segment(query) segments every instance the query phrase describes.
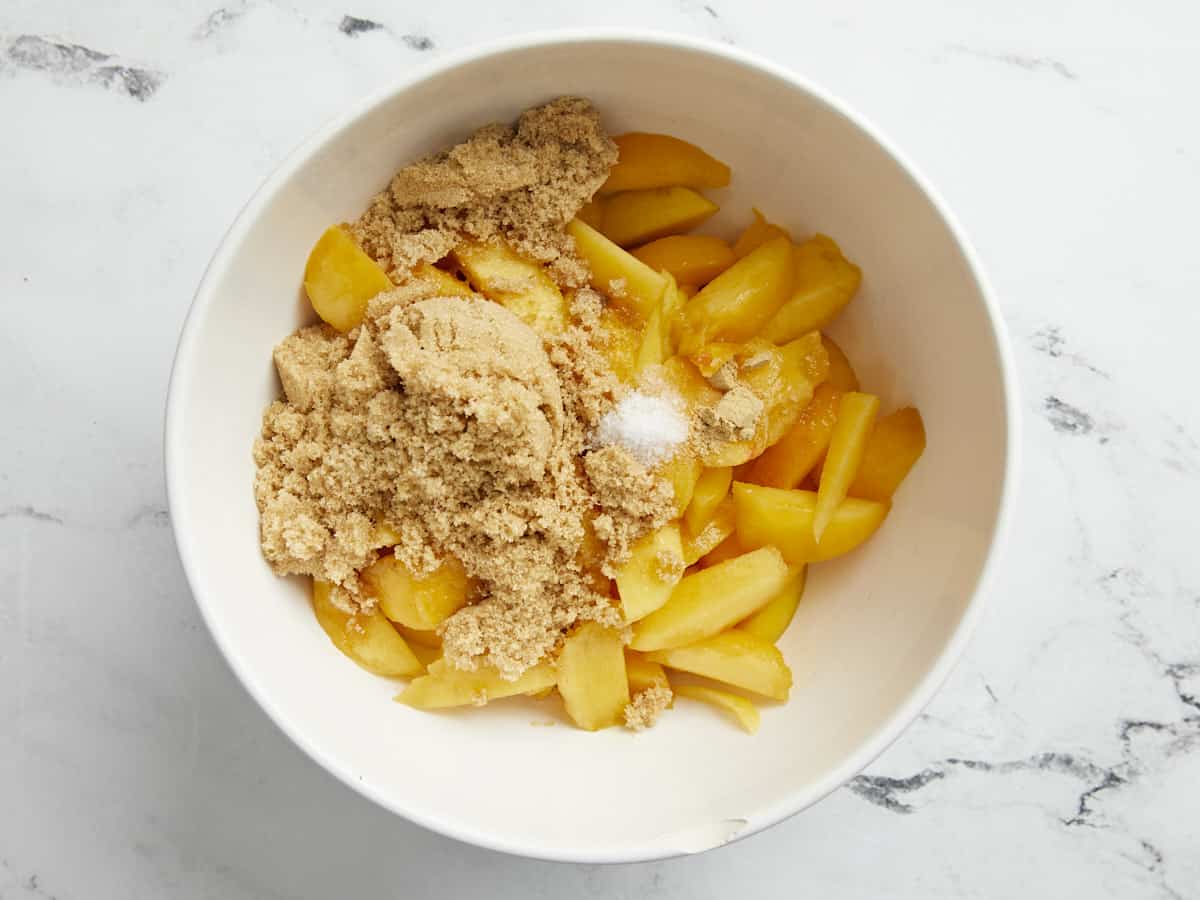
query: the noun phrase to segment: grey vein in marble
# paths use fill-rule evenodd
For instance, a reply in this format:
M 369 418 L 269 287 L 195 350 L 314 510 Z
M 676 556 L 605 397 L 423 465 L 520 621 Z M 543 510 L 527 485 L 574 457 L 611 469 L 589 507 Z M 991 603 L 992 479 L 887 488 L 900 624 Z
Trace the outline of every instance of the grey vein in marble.
M 404 34 L 400 36 L 402 41 L 411 49 L 419 51 L 428 51 L 434 49 L 434 43 L 432 39 L 427 36 L 415 34 Z
M 13 519 L 21 519 L 38 522 L 61 525 L 65 524 L 64 520 L 60 517 L 26 504 L 7 507 L 0 511 L 0 520 Z
M 1107 380 L 1111 380 L 1110 374 L 1091 363 L 1080 354 L 1066 349 L 1066 341 L 1061 327 L 1056 325 L 1049 325 L 1034 332 L 1030 339 L 1030 343 L 1033 349 L 1054 360 L 1059 360 L 1086 370 Z
M 1200 447 L 1182 425 L 1172 421 L 1172 434 L 1163 440 L 1170 453 L 1162 458 L 1163 465 L 1182 475 L 1194 475 L 1200 472 Z
M 384 29 L 384 27 L 381 23 L 367 19 L 344 15 L 338 27 L 339 31 L 348 36 L 354 37 L 367 32 Z
M 914 812 L 914 807 L 900 800 L 896 795 L 910 793 L 921 789 L 933 781 L 945 778 L 946 773 L 943 769 L 929 768 L 903 779 L 881 776 L 860 775 L 848 782 L 847 789 L 871 803 L 893 812 L 907 814 Z
M 220 8 L 212 12 L 195 32 L 195 37 L 202 40 L 209 38 L 220 32 L 243 15 L 249 8 L 249 4 L 243 0 L 243 2 Z
M 26 896 L 31 896 L 47 900 L 59 900 L 57 895 L 49 892 L 40 884 L 40 877 L 36 872 L 23 878 L 18 878 L 17 883 L 18 887 L 22 889 Z M 7 859 L 0 858 L 0 870 L 16 875 Z M 5 900 L 9 896 L 6 892 L 0 891 L 0 899 Z
M 376 31 L 380 31 L 391 34 L 390 30 L 385 24 L 375 21 L 344 14 L 338 26 L 339 31 L 346 36 L 355 38 L 361 35 Z M 402 43 L 410 49 L 422 52 L 434 49 L 435 45 L 432 39 L 426 35 L 411 33 L 405 33 L 397 36 Z
M 869 802 L 893 812 L 908 814 L 916 810 L 913 806 L 897 798 L 896 794 L 910 794 L 946 777 L 957 768 L 1000 775 L 1029 771 L 1036 771 L 1066 775 L 1084 782 L 1089 786 L 1080 794 L 1073 814 L 1059 819 L 1065 825 L 1088 825 L 1093 811 L 1089 803 L 1096 794 L 1127 784 L 1127 778 L 1112 768 L 1104 768 L 1074 754 L 1050 751 L 1037 754 L 1024 759 L 1000 762 L 992 762 L 980 759 L 947 758 L 911 776 L 900 778 L 860 775 L 847 784 L 851 791 Z
M 1077 407 L 1062 400 L 1054 395 L 1048 395 L 1044 400 L 1042 406 L 1045 417 L 1057 433 L 1082 436 L 1092 434 L 1096 429 L 1096 424 L 1092 416 Z
M 1102 591 L 1119 606 L 1119 617 L 1127 642 L 1138 650 L 1170 683 L 1180 703 L 1200 715 L 1200 695 L 1193 693 L 1187 682 L 1194 678 L 1200 679 L 1200 648 L 1197 648 L 1197 657 L 1189 659 L 1167 659 L 1154 645 L 1152 638 L 1135 620 L 1137 602 L 1160 598 L 1139 569 L 1131 567 L 1118 567 L 1108 572 L 1099 581 Z M 1200 729 L 1200 716 L 1189 713 L 1183 721 L 1193 721 Z
M 34 34 L 22 34 L 9 42 L 3 54 L 9 65 L 19 70 L 44 73 L 64 83 L 92 84 L 114 90 L 140 102 L 148 101 L 161 85 L 165 77 L 162 73 L 149 68 L 115 62 L 112 54 L 102 52 L 83 45 L 58 41 Z
M 136 527 L 143 524 L 148 524 L 154 527 L 165 528 L 170 525 L 169 511 L 165 507 L 156 505 L 148 505 L 139 509 L 127 518 L 125 527 Z
M 1068 80 L 1077 80 L 1077 74 L 1061 61 L 1048 56 L 1034 56 L 1012 53 L 1002 53 L 975 48 L 960 44 L 951 44 L 947 49 L 954 53 L 971 56 L 980 59 L 1016 67 L 1030 72 L 1048 71 Z

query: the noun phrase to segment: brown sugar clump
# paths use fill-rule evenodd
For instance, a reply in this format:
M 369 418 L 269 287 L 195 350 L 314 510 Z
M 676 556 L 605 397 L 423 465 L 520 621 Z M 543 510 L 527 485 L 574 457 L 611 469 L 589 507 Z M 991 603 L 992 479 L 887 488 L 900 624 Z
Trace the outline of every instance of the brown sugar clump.
M 669 688 L 659 685 L 654 685 L 635 694 L 624 709 L 624 719 L 626 727 L 636 731 L 640 731 L 650 727 L 655 723 L 659 715 L 669 707 L 674 695 Z
M 385 356 L 403 385 L 405 421 L 394 423 L 391 429 L 410 427 L 430 436 L 427 442 L 410 447 L 410 463 L 430 472 L 453 461 L 468 463 L 459 475 L 473 493 L 492 488 L 518 487 L 542 478 L 563 432 L 563 409 L 558 380 L 538 337 L 513 314 L 497 304 L 456 298 L 434 298 L 390 311 L 379 341 Z
M 584 457 L 583 466 L 594 489 L 600 512 L 593 524 L 596 534 L 608 547 L 608 560 L 604 573 L 615 578 L 615 567 L 628 558 L 631 544 L 644 534 L 665 524 L 673 513 L 673 489 L 666 480 L 654 474 L 620 445 L 611 445 L 590 452 Z
M 356 570 L 374 559 L 371 544 L 372 520 L 363 512 L 372 508 L 374 498 L 365 496 L 360 481 L 352 476 L 363 455 L 335 436 L 346 424 L 336 410 L 339 384 L 347 378 L 342 365 L 352 357 L 350 339 L 325 325 L 302 329 L 283 341 L 273 354 L 288 402 L 273 402 L 264 415 L 262 434 L 255 446 L 254 457 L 257 467 L 255 492 L 261 515 L 261 535 L 264 554 L 280 574 L 305 573 L 339 583 L 350 579 Z
M 757 423 L 764 410 L 764 402 L 742 383 L 735 383 L 714 406 L 702 409 L 700 413 L 701 422 L 711 437 L 723 441 L 748 440 L 754 436 Z
M 553 278 L 568 288 L 586 284 L 588 272 L 562 228 L 602 185 L 617 157 L 617 147 L 602 129 L 597 111 L 587 99 L 563 97 L 525 111 L 514 125 L 492 124 L 478 130 L 468 141 L 404 167 L 349 229 L 359 243 L 397 281 L 403 281 L 416 263 L 440 260 L 465 238 L 484 242 L 502 237 L 522 255 L 547 264 Z

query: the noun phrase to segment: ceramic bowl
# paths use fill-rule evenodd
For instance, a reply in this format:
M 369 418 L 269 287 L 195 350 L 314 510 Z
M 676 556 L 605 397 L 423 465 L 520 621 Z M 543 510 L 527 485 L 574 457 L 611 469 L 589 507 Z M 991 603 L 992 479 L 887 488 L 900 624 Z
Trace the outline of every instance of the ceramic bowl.
M 170 512 L 181 558 L 198 605 L 228 663 L 269 716 L 308 754 L 346 784 L 405 818 L 463 841 L 526 856 L 585 862 L 636 861 L 700 851 L 755 832 L 808 807 L 858 773 L 911 722 L 941 684 L 967 640 L 1003 522 L 1015 463 L 1015 387 L 999 314 L 969 244 L 936 192 L 874 127 L 792 71 L 723 46 L 673 36 L 590 32 L 525 37 L 443 56 L 323 128 L 282 164 L 247 204 L 219 246 L 199 288 L 181 337 L 170 387 L 165 440 Z M 819 230 L 834 236 L 865 273 L 861 293 L 832 331 L 885 408 L 918 403 L 928 431 L 928 449 L 899 492 L 889 520 L 867 546 L 845 558 L 813 568 L 804 601 L 781 646 L 796 675 L 790 702 L 764 707 L 760 733 L 750 738 L 706 706 L 682 701 L 647 733 L 577 731 L 548 702 L 512 701 L 456 713 L 426 714 L 392 702 L 398 684 L 361 671 L 335 650 L 315 622 L 303 580 L 276 578 L 259 553 L 251 451 L 264 407 L 279 394 L 270 356 L 274 344 L 311 317 L 299 286 L 309 247 L 328 224 L 353 218 L 402 164 L 466 137 L 473 129 L 564 93 L 593 99 L 609 131 L 650 130 L 685 137 L 733 166 L 733 186 L 713 193 L 723 212 L 704 229 L 734 236 L 756 206 L 799 236 Z

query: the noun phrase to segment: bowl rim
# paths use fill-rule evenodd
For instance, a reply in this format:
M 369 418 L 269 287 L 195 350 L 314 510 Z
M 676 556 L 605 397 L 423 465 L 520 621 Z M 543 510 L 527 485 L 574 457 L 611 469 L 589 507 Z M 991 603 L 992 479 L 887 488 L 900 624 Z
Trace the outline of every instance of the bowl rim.
M 693 851 L 664 851 L 661 846 L 547 848 L 405 809 L 401 802 L 362 782 L 347 766 L 315 745 L 280 712 L 245 660 L 235 654 L 218 617 L 205 600 L 204 581 L 193 556 L 194 537 L 178 526 L 186 520 L 182 472 L 177 464 L 183 445 L 183 397 L 192 378 L 200 326 L 216 293 L 214 287 L 229 265 L 250 226 L 286 181 L 330 140 L 381 103 L 427 79 L 490 56 L 545 46 L 620 42 L 706 53 L 779 80 L 819 101 L 872 139 L 896 162 L 930 202 L 953 236 L 982 298 L 1000 368 L 1005 414 L 1005 436 L 1003 479 L 987 554 L 957 626 L 926 675 L 863 744 L 812 787 L 788 793 L 749 814 L 743 827 L 717 846 L 737 841 L 770 827 L 819 802 L 857 775 L 894 743 L 938 692 L 960 659 L 983 611 L 982 596 L 992 584 L 1010 528 L 1018 467 L 1020 418 L 1016 369 L 1001 310 L 976 252 L 942 195 L 899 148 L 862 114 L 835 95 L 794 70 L 744 50 L 708 39 L 661 30 L 611 27 L 538 30 L 472 44 L 443 54 L 398 76 L 316 129 L 281 161 L 254 192 L 225 232 L 199 283 L 181 329 L 168 386 L 164 423 L 164 464 L 168 509 L 178 555 L 194 600 L 213 639 L 237 679 L 279 729 L 310 758 L 349 787 L 394 814 L 444 836 L 492 850 L 533 859 L 591 864 L 643 862 L 687 855 Z

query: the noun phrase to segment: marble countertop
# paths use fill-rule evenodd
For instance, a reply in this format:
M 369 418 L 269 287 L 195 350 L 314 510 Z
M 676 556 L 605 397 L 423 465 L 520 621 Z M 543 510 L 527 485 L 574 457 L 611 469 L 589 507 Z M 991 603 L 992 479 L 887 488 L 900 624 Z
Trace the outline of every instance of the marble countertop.
M 0 304 L 0 398 L 6 418 L 0 457 L 0 898 L 33 898 L 568 897 L 1200 897 L 1200 555 L 1194 546 L 1200 493 L 1199 280 L 1194 203 L 1200 196 L 1200 9 L 1193 3 L 938 2 L 818 4 L 619 0 L 575 9 L 555 2 L 398 4 L 383 1 L 145 0 L 106 4 L 8 0 L 0 8 Z M 756 837 L 696 858 L 625 867 L 566 866 L 519 860 L 455 843 L 394 818 L 329 778 L 276 730 L 227 671 L 193 606 L 169 533 L 161 466 L 161 418 L 174 341 L 207 258 L 243 201 L 289 149 L 348 102 L 444 49 L 537 27 L 635 24 L 717 38 L 799 69 L 877 121 L 940 187 L 978 245 L 1004 308 L 1021 373 L 1025 464 L 1010 544 L 969 655 L 919 721 L 868 772 L 810 811 Z

